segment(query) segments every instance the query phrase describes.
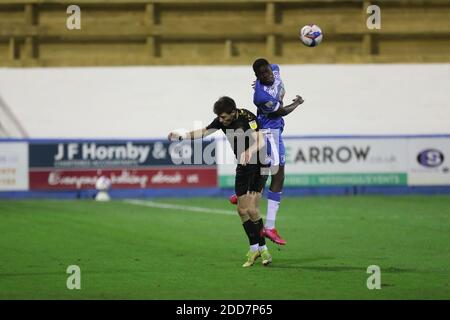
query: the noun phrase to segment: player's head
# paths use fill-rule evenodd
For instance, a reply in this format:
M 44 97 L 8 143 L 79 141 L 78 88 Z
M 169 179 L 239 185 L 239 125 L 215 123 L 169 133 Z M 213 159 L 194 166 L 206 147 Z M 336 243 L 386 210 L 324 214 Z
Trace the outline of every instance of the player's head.
M 269 85 L 273 84 L 274 80 L 274 76 L 269 62 L 265 59 L 264 58 L 260 58 L 256 60 L 255 60 L 253 64 L 253 69 L 255 73 L 255 75 L 260 82 L 265 85 Z
M 225 96 L 224 96 L 220 98 L 214 103 L 214 113 L 219 117 L 219 121 L 225 126 L 229 126 L 233 121 L 236 117 L 237 110 L 235 102 L 232 98 Z

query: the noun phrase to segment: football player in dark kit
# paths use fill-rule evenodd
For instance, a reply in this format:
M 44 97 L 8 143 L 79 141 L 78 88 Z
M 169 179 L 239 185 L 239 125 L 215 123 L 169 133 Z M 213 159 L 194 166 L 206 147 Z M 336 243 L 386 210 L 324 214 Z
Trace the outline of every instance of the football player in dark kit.
M 223 131 L 232 147 L 238 162 L 236 169 L 235 184 L 235 191 L 238 198 L 237 210 L 242 222 L 246 234 L 249 240 L 250 248 L 247 254 L 247 259 L 242 267 L 248 267 L 252 266 L 257 258 L 262 257 L 262 264 L 266 266 L 272 262 L 272 258 L 265 243 L 265 238 L 262 233 L 264 225 L 259 210 L 259 204 L 264 186 L 268 175 L 264 175 L 265 161 L 264 146 L 265 148 L 265 140 L 262 134 L 259 130 L 260 126 L 256 116 L 248 110 L 236 108 L 235 102 L 232 98 L 225 96 L 219 99 L 215 102 L 213 111 L 218 116 L 207 127 L 189 132 L 183 133 L 172 131 L 168 136 L 169 140 L 174 141 L 188 139 L 188 140 L 201 139 L 219 130 Z

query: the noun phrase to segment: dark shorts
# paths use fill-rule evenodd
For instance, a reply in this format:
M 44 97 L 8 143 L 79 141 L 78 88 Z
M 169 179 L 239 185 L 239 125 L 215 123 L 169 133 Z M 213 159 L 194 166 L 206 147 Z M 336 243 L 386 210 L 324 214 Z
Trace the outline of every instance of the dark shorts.
M 261 166 L 253 164 L 245 166 L 239 165 L 236 167 L 235 186 L 235 192 L 238 197 L 243 195 L 247 193 L 248 191 L 252 192 L 262 192 L 269 176 L 265 175 L 261 175 Z

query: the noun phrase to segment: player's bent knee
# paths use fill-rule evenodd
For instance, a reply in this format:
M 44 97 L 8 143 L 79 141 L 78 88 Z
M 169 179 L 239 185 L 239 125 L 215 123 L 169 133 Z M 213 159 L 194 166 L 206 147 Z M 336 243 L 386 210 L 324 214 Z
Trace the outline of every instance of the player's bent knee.
M 270 190 L 273 192 L 281 192 L 283 187 L 285 178 L 284 173 L 281 175 L 282 174 L 278 175 L 272 177 L 271 185 L 270 186 Z
M 258 205 L 261 198 L 261 193 L 257 192 L 252 192 L 248 194 L 248 196 L 250 201 L 249 205 L 247 209 L 247 212 L 250 217 L 250 218 L 252 221 L 256 221 L 260 219 L 261 218 L 258 207 L 257 205 Z
M 262 218 L 261 217 L 259 212 L 260 211 L 255 208 L 251 208 L 248 210 L 248 214 L 251 220 L 253 221 L 257 221 Z
M 241 217 L 244 216 L 248 216 L 248 211 L 247 207 L 239 206 L 237 208 L 238 213 Z
M 238 214 L 242 223 L 243 223 L 251 219 L 251 218 L 248 213 L 248 210 L 245 208 L 243 208 L 239 209 L 238 207 Z

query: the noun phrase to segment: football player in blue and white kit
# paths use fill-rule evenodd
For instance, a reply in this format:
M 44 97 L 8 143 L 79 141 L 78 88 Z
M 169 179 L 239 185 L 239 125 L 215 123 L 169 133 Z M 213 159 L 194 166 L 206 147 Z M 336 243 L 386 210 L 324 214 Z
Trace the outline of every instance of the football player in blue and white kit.
M 272 169 L 272 175 L 270 187 L 267 194 L 268 200 L 266 220 L 264 231 L 264 235 L 279 245 L 285 245 L 286 241 L 282 239 L 275 227 L 276 216 L 279 208 L 285 175 L 285 149 L 282 137 L 285 123 L 283 117 L 289 114 L 305 101 L 298 94 L 290 105 L 284 106 L 283 101 L 285 90 L 283 82 L 280 76 L 280 69 L 278 65 L 269 63 L 266 59 L 261 58 L 254 61 L 253 68 L 257 80 L 255 80 L 253 101 L 257 108 L 257 117 L 261 125 L 262 131 L 265 133 L 270 164 Z

